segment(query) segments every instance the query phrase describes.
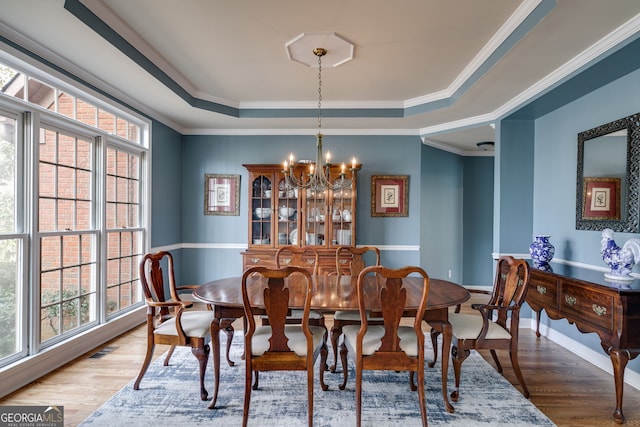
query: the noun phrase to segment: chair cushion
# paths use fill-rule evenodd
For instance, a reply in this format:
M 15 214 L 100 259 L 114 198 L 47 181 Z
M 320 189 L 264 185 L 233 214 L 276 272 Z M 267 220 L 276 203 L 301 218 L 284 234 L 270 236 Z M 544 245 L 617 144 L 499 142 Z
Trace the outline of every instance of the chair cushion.
M 205 337 L 210 337 L 210 326 L 214 316 L 213 311 L 190 311 L 188 312 L 183 312 L 181 319 L 182 326 L 187 336 L 200 338 Z M 154 330 L 154 334 L 165 335 L 172 335 L 177 336 L 178 334 L 175 322 L 175 318 L 165 321 Z
M 449 321 L 452 326 L 452 335 L 459 339 L 476 339 L 480 332 L 482 327 L 482 315 L 479 313 L 451 313 L 449 316 Z M 486 335 L 486 339 L 511 339 L 510 333 L 505 329 L 499 325 L 490 321 L 488 331 Z
M 306 338 L 302 330 L 301 325 L 294 324 L 292 325 L 285 325 L 285 336 L 289 339 L 288 344 L 289 348 L 299 356 L 305 356 L 307 351 Z M 269 339 L 272 335 L 271 326 L 257 326 L 252 339 L 252 355 L 257 356 L 264 354 L 269 348 Z M 313 336 L 313 346 L 314 350 L 323 345 L 323 339 L 326 329 L 320 326 L 308 326 Z
M 363 355 L 370 355 L 379 349 L 382 344 L 381 340 L 385 332 L 385 327 L 381 325 L 369 325 L 366 333 L 363 339 Z M 412 327 L 404 326 L 398 327 L 398 335 L 400 339 L 400 347 L 408 356 L 417 357 L 418 353 L 417 337 L 415 331 Z M 346 341 L 351 348 L 356 348 L 356 336 L 360 327 L 359 325 L 348 325 L 343 328 L 343 333 Z
M 357 311 L 336 311 L 334 314 L 334 319 L 337 320 L 360 321 L 360 313 Z M 367 320 L 380 321 L 384 320 L 381 318 L 371 318 L 369 313 L 367 310 L 366 314 Z
M 295 319 L 302 319 L 304 310 L 299 309 L 294 309 L 292 310 L 291 311 L 291 315 L 288 317 Z M 309 318 L 312 319 L 321 319 L 324 317 L 322 313 L 317 311 L 311 310 L 309 312 Z

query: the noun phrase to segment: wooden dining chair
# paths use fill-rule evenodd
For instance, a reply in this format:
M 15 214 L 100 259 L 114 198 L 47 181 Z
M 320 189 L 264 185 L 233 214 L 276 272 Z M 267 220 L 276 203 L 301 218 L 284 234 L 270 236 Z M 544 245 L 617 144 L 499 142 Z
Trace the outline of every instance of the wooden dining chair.
M 277 250 L 275 256 L 276 268 L 280 268 L 290 266 L 302 267 L 310 271 L 313 276 L 318 276 L 319 253 L 316 248 L 312 246 L 300 246 L 290 245 L 281 247 Z M 314 325 L 325 327 L 325 318 L 324 314 L 318 311 L 312 310 L 309 315 L 309 321 Z M 299 323 L 302 315 L 302 310 L 292 310 L 287 320 L 290 323 Z
M 365 257 L 372 257 L 375 265 L 380 265 L 380 252 L 378 248 L 373 246 L 364 246 L 360 247 L 352 246 L 341 246 L 336 249 L 336 271 L 339 276 L 350 276 L 356 279 L 361 271 L 365 268 Z M 359 312 L 338 310 L 334 312 L 333 323 L 330 333 L 331 344 L 333 351 L 333 363 L 329 368 L 332 373 L 336 373 L 338 350 L 338 345 L 339 339 L 342 334 L 342 330 L 345 325 L 356 325 L 360 323 L 360 317 Z M 382 319 L 378 318 L 372 319 L 369 315 L 369 324 L 381 324 Z
M 141 381 L 151 363 L 156 344 L 162 344 L 171 346 L 164 361 L 164 366 L 168 365 L 175 346 L 185 346 L 190 347 L 199 364 L 200 378 L 200 398 L 205 401 L 208 397 L 208 393 L 204 385 L 204 379 L 210 348 L 210 328 L 214 318 L 213 311 L 205 310 L 189 311 L 185 310 L 191 306 L 192 302 L 181 300 L 176 289 L 173 258 L 169 252 L 161 251 L 156 253 L 144 255 L 139 266 L 140 281 L 147 305 L 147 349 L 143 364 L 134 384 L 134 389 L 139 390 Z M 165 280 L 162 265 L 167 265 L 167 275 L 169 295 L 166 295 Z
M 530 394 L 519 366 L 518 357 L 518 334 L 520 309 L 525 300 L 529 285 L 530 268 L 526 261 L 508 256 L 502 256 L 497 263 L 493 291 L 488 303 L 475 303 L 470 306 L 476 312 L 470 313 L 451 313 L 448 318 L 452 326 L 452 358 L 455 380 L 455 387 L 451 394 L 451 398 L 454 402 L 458 400 L 461 368 L 463 362 L 470 354 L 470 349 L 489 349 L 499 374 L 503 372 L 496 350 L 508 350 L 514 372 L 523 390 L 523 395 L 528 398 Z M 431 335 L 435 350 L 437 347 L 437 333 Z
M 213 305 L 204 303 L 193 296 L 193 291 L 199 287 L 199 285 L 182 285 L 180 286 L 176 286 L 176 291 L 181 301 L 193 303 L 193 309 L 200 309 L 200 306 L 204 305 L 205 310 L 213 311 Z M 230 359 L 230 351 L 235 330 L 233 326 L 233 321 L 236 319 L 221 319 L 221 330 L 223 330 L 227 337 L 226 350 L 225 354 L 227 362 L 229 366 L 234 366 L 235 362 Z M 176 347 L 175 345 L 170 347 L 169 352 L 166 357 L 167 364 L 168 363 Z
M 276 268 L 280 268 L 290 266 L 302 267 L 310 271 L 313 276 L 317 275 L 318 273 L 319 254 L 315 247 L 311 246 L 301 246 L 289 245 L 280 247 L 276 252 L 275 258 L 276 264 Z
M 252 387 L 251 380 L 255 371 L 257 386 L 257 376 L 259 371 L 287 370 L 303 370 L 307 372 L 308 424 L 313 426 L 313 395 L 314 391 L 313 368 L 319 354 L 321 358 L 319 373 L 322 390 L 328 389 L 324 382 L 324 373 L 328 352 L 326 341 L 326 328 L 319 326 L 309 325 L 309 316 L 312 293 L 312 276 L 306 269 L 299 267 L 270 268 L 266 267 L 251 267 L 244 272 L 242 278 L 242 296 L 247 324 L 245 335 L 245 357 L 246 367 L 243 421 L 243 426 L 247 425 Z M 291 301 L 295 297 L 304 304 L 302 319 L 298 324 L 287 324 L 287 317 Z M 269 325 L 256 326 L 255 317 L 258 312 L 258 307 L 264 307 L 269 320 Z
M 346 325 L 343 329 L 344 340 L 341 345 L 341 357 L 345 381 L 338 388 L 345 389 L 348 374 L 347 359 L 349 353 L 354 360 L 356 376 L 356 424 L 361 426 L 362 391 L 363 370 L 409 371 L 411 379 L 416 372 L 419 380 L 416 387 L 411 380 L 411 389 L 418 392 L 422 425 L 427 426 L 427 418 L 424 379 L 424 334 L 422 330 L 422 323 L 427 304 L 429 289 L 429 278 L 426 272 L 419 267 L 409 266 L 397 269 L 393 269 L 382 266 L 371 266 L 363 269 L 357 279 L 357 291 L 360 319 L 360 325 Z M 402 280 L 410 276 L 417 276 L 422 282 L 420 302 L 416 311 L 411 314 L 413 318 L 412 326 L 401 326 L 400 322 L 405 313 L 407 292 Z M 375 306 L 376 311 L 380 311 L 383 319 L 383 325 L 370 325 L 367 315 L 373 300 L 380 304 Z

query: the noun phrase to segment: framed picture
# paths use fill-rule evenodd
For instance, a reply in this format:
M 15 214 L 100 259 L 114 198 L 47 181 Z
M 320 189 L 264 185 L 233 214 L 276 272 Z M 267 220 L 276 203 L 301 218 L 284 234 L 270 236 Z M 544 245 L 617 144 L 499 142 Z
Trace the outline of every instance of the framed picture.
M 621 178 L 597 177 L 585 177 L 583 181 L 583 219 L 620 220 L 620 198 Z
M 240 175 L 205 174 L 204 215 L 218 215 L 239 216 L 239 193 Z
M 371 181 L 371 217 L 404 217 L 408 216 L 408 176 L 404 175 L 373 175 Z

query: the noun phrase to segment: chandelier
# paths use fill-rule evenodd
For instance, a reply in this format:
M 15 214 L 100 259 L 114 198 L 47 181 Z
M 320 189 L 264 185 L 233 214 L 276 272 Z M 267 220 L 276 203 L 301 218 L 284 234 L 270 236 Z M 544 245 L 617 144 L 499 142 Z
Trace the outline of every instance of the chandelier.
M 349 177 L 347 179 L 346 164 L 342 163 L 338 177 L 332 181 L 330 171 L 332 166 L 331 159 L 331 155 L 328 151 L 325 158 L 323 154 L 322 142 L 323 136 L 321 132 L 322 120 L 322 79 L 321 75 L 322 71 L 322 56 L 326 55 L 327 50 L 323 48 L 316 48 L 312 51 L 318 58 L 318 130 L 316 142 L 316 157 L 315 162 L 311 161 L 300 161 L 296 163 L 292 152 L 288 160 L 284 161 L 283 171 L 287 185 L 292 188 L 307 189 L 322 191 L 327 189 L 338 190 L 349 188 L 352 184 L 354 172 L 356 171 L 356 158 L 352 158 Z M 303 169 L 297 177 L 294 169 L 297 164 L 309 164 L 307 173 Z

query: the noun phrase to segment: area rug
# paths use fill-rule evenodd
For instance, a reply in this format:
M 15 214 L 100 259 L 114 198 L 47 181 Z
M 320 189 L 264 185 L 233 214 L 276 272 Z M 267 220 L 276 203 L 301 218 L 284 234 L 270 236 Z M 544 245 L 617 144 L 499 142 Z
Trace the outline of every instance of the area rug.
M 200 401 L 197 362 L 188 348 L 178 348 L 172 357 L 170 366 L 162 366 L 163 357 L 158 358 L 149 368 L 138 391 L 133 390 L 133 380 L 82 423 L 83 427 L 124 425 L 131 426 L 240 426 L 242 422 L 244 385 L 244 363 L 241 359 L 243 336 L 237 333 L 233 341 L 231 357 L 237 364 L 229 368 L 222 356 L 220 390 L 216 410 L 207 409 L 208 402 Z M 479 355 L 474 352 L 463 364 L 459 402 L 454 403 L 455 413 L 449 414 L 444 407 L 441 390 L 440 362 L 433 368 L 425 367 L 428 422 L 430 426 L 452 425 L 467 426 L 555 426 L 552 422 Z M 306 374 L 302 372 L 265 372 L 260 374 L 260 388 L 252 392 L 249 425 L 264 427 L 297 427 L 307 424 Z M 409 390 L 408 374 L 392 372 L 364 372 L 362 426 L 399 426 L 406 427 L 421 425 L 417 393 Z M 327 391 L 321 391 L 315 370 L 314 426 L 355 426 L 355 391 L 353 366 L 350 365 L 349 381 L 345 390 L 337 389 L 343 377 L 341 372 L 325 373 L 325 381 L 331 388 Z M 211 395 L 213 391 L 211 363 L 207 371 L 208 389 Z M 448 388 L 452 388 L 453 372 L 450 368 Z M 432 354 L 429 342 L 425 353 L 428 360 Z

